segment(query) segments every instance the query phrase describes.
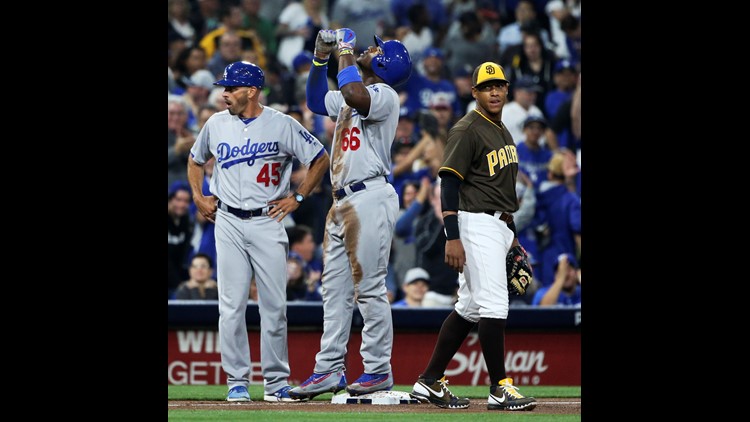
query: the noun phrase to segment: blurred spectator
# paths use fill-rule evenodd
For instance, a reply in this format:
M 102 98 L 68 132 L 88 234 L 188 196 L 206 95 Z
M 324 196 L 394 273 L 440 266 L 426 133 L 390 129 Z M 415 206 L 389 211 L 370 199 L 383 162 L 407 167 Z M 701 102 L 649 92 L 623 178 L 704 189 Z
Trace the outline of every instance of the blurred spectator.
M 422 268 L 416 267 L 407 271 L 402 288 L 405 293 L 404 299 L 393 303 L 391 307 L 422 307 L 423 299 L 429 287 L 429 273 Z
M 302 0 L 302 2 L 291 2 L 282 11 L 278 18 L 276 33 L 280 40 L 277 55 L 278 61 L 290 71 L 293 67 L 292 62 L 295 56 L 305 50 L 314 52 L 316 36 L 319 30 L 331 28 L 329 19 L 325 11 L 325 5 L 323 0 Z M 360 37 L 365 35 L 360 33 Z
M 210 117 L 218 111 L 214 105 L 210 104 L 205 104 L 200 107 L 198 114 L 198 130 L 202 129 L 205 124 Z
M 444 78 L 444 56 L 442 51 L 438 48 L 430 47 L 425 50 L 422 62 L 423 74 L 414 71 L 407 82 L 406 89 L 408 97 L 404 106 L 406 109 L 406 113 L 413 113 L 429 109 L 433 103 L 440 103 L 447 102 L 451 110 L 453 115 L 461 115 L 462 111 L 459 103 L 456 89 L 451 80 Z M 439 95 L 441 99 L 434 98 Z
M 195 46 L 184 49 L 177 57 L 174 65 L 173 74 L 177 84 L 182 90 L 186 90 L 187 86 L 186 82 L 190 76 L 199 70 L 206 68 L 207 62 L 207 57 L 205 52 L 201 46 Z M 181 94 L 181 91 L 174 91 L 175 94 Z
M 577 74 L 575 64 L 569 60 L 560 60 L 555 64 L 553 80 L 554 80 L 555 89 L 547 93 L 544 102 L 544 109 L 545 115 L 552 118 L 556 115 L 557 111 L 562 103 L 571 99 L 576 88 Z
M 544 117 L 543 112 L 535 104 L 537 96 L 541 89 L 531 78 L 523 77 L 514 84 L 510 85 L 514 93 L 514 100 L 504 106 L 502 116 L 502 122 L 511 134 L 514 140 L 517 144 L 524 139 L 523 129 L 523 125 L 526 119 L 530 116 L 535 116 Z M 554 133 L 550 130 L 546 130 L 544 137 L 540 139 L 540 144 L 545 144 L 552 150 L 557 149 L 557 139 Z
M 480 64 L 486 61 L 497 61 L 498 56 L 494 47 L 494 42 L 490 40 L 483 38 L 482 33 L 483 29 L 481 21 L 475 12 L 465 12 L 459 17 L 460 25 L 460 34 L 446 36 L 443 46 L 447 59 L 446 63 L 451 74 L 457 73 L 461 68 L 467 64 L 473 69 Z
M 455 303 L 458 284 L 458 273 L 445 263 L 445 247 L 446 237 L 443 222 L 440 196 L 441 188 L 439 182 L 436 182 L 433 187 L 429 196 L 429 206 L 424 207 L 422 213 L 417 218 L 415 225 L 416 266 L 427 269 L 430 275 L 430 289 L 425 295 L 422 306 L 450 306 Z
M 553 51 L 558 58 L 563 59 L 568 59 L 570 56 L 566 40 L 566 34 L 561 28 L 560 24 L 563 18 L 571 14 L 563 0 L 550 0 L 545 7 L 545 11 L 549 18 L 551 36 L 551 40 L 554 45 Z
M 209 70 L 201 69 L 192 74 L 191 78 L 186 78 L 185 83 L 187 86 L 187 90 L 183 97 L 189 108 L 187 127 L 194 133 L 198 133 L 199 129 L 198 116 L 200 108 L 208 103 L 209 94 L 213 88 L 213 82 L 216 81 Z
M 531 180 L 520 167 L 517 175 L 516 188 L 517 196 L 519 199 L 519 209 L 513 215 L 519 242 L 526 251 L 529 256 L 529 262 L 533 271 L 538 262 L 537 258 L 539 254 L 536 240 L 536 236 L 532 222 L 536 209 L 536 190 Z M 527 288 L 527 293 L 522 296 L 511 296 L 510 301 L 510 305 L 517 304 L 530 305 L 534 292 L 540 283 L 534 283 Z M 520 154 L 519 156 L 519 162 L 521 162 Z
M 308 277 L 305 271 L 302 259 L 298 257 L 290 255 L 287 260 L 287 286 L 286 291 L 287 301 L 322 301 L 322 296 L 318 290 L 320 286 L 318 280 Z
M 549 50 L 543 47 L 541 39 L 537 32 L 529 34 L 523 34 L 522 39 L 522 48 L 520 52 L 512 57 L 509 66 L 505 67 L 506 71 L 506 75 L 509 79 L 512 86 L 517 81 L 523 78 L 528 78 L 540 88 L 536 98 L 535 105 L 541 109 L 544 107 L 544 101 L 547 92 L 553 88 L 553 70 L 555 62 L 554 54 Z
M 289 256 L 297 257 L 302 260 L 304 268 L 308 276 L 316 281 L 320 280 L 321 273 L 323 265 L 321 261 L 315 259 L 315 249 L 318 247 L 314 241 L 311 228 L 307 226 L 299 224 L 293 227 L 287 227 L 286 229 L 289 240 Z
M 366 49 L 368 45 L 374 45 L 373 35 L 383 36 L 385 27 L 391 27 L 395 26 L 395 21 L 391 13 L 390 6 L 391 0 L 336 0 L 335 5 L 331 10 L 331 28 L 349 28 L 357 34 L 359 40 L 355 48 L 360 51 Z
M 428 145 L 435 141 L 427 132 L 423 130 L 421 139 L 416 144 L 412 143 L 410 139 L 401 138 L 396 140 L 393 145 L 393 155 L 391 173 L 388 177 L 389 181 L 393 186 L 399 196 L 401 196 L 404 183 L 411 180 L 419 180 L 425 176 L 431 177 L 429 168 L 424 161 L 420 161 L 424 152 Z
M 233 32 L 227 32 L 218 37 L 219 41 L 218 52 L 208 57 L 211 57 L 207 65 L 208 70 L 213 74 L 216 79 L 220 79 L 223 74 L 224 70 L 228 64 L 241 60 L 242 56 L 242 42 L 239 36 Z M 258 63 L 253 63 L 259 65 Z
M 429 104 L 429 111 L 435 118 L 437 122 L 437 132 L 433 136 L 442 139 L 447 139 L 447 135 L 454 122 L 454 107 L 455 101 L 451 101 L 451 98 L 455 98 L 455 94 L 451 95 L 443 92 L 439 92 L 432 95 Z M 437 175 L 436 171 L 434 174 Z
M 410 53 L 412 63 L 418 63 L 423 57 L 423 52 L 433 45 L 433 35 L 432 30 L 429 25 L 430 23 L 430 15 L 425 5 L 418 3 L 409 7 L 408 12 L 410 25 L 399 27 L 396 31 L 396 38 L 400 40 Z
M 577 268 L 577 264 L 575 258 L 569 254 L 562 254 L 558 256 L 555 271 L 554 282 L 550 285 L 538 289 L 534 295 L 532 305 L 544 306 L 559 305 L 576 306 L 581 306 L 581 281 L 578 275 Z
M 208 103 L 214 106 L 218 111 L 222 111 L 227 109 L 227 105 L 222 95 L 225 87 L 218 86 L 213 88 L 210 94 L 209 93 L 209 98 Z
M 531 115 L 523 122 L 523 138 L 516 141 L 516 145 L 519 164 L 519 169 L 525 171 L 537 190 L 543 181 L 547 180 L 548 164 L 552 156 L 553 152 L 546 147 L 540 144 L 540 140 L 547 127 L 546 121 L 542 116 Z
M 168 37 L 170 32 L 175 32 L 185 39 L 185 44 L 187 48 L 193 45 L 196 39 L 196 32 L 189 19 L 190 9 L 190 5 L 187 0 L 168 0 Z
M 267 63 L 266 60 L 265 45 L 255 30 L 248 30 L 242 29 L 244 14 L 240 6 L 236 5 L 229 5 L 222 8 L 220 11 L 221 26 L 205 35 L 200 44 L 205 50 L 207 55 L 210 59 L 209 68 L 216 77 L 222 74 L 225 66 L 239 58 L 242 54 L 233 52 L 230 54 L 236 58 L 229 59 L 229 52 L 221 53 L 222 41 L 227 40 L 222 36 L 228 33 L 234 33 L 238 38 L 240 42 L 239 47 L 240 51 L 251 50 L 255 55 L 255 59 L 251 62 L 265 69 Z M 222 67 L 217 73 L 218 68 L 216 64 L 216 59 L 220 56 L 225 60 L 230 59 Z M 216 52 L 218 46 L 219 53 Z
M 434 39 L 434 45 L 442 45 L 445 33 L 451 20 L 443 1 L 417 0 L 390 0 L 390 14 L 393 18 L 394 26 L 401 27 L 410 26 L 412 18 L 408 12 L 413 5 L 422 4 L 427 7 Z M 336 4 L 338 8 L 339 0 Z
M 532 0 L 520 0 L 515 9 L 515 22 L 505 25 L 501 30 L 497 38 L 499 46 L 499 53 L 502 54 L 509 47 L 513 45 L 517 45 L 522 43 L 521 30 L 521 25 L 535 25 L 537 28 L 545 46 L 548 48 L 552 47 L 550 40 L 549 33 L 539 24 Z
M 189 152 L 195 141 L 195 135 L 187 128 L 188 114 L 188 105 L 179 97 L 173 97 L 168 100 L 168 190 L 175 181 L 182 181 L 187 182 L 187 160 Z
M 574 192 L 575 188 L 574 174 L 569 170 L 567 176 L 564 168 L 566 159 L 575 163 L 575 158 L 570 151 L 554 153 L 549 164 L 548 180 L 541 184 L 537 198 L 537 211 L 534 220 L 537 226 L 547 224 L 549 241 L 542 253 L 541 283 L 545 286 L 551 284 L 554 276 L 554 267 L 560 254 L 565 253 L 580 257 L 581 234 L 581 200 Z
M 401 206 L 399 210 L 399 214 L 395 225 L 392 255 L 396 255 L 393 261 L 393 267 L 399 281 L 402 285 L 407 271 L 415 265 L 416 259 L 416 252 L 414 228 L 416 217 L 421 213 L 432 187 L 429 177 L 423 176 L 420 182 L 410 180 L 403 185 L 403 190 L 400 195 L 401 201 Z
M 561 103 L 555 115 L 550 123 L 550 127 L 554 132 L 558 140 L 558 144 L 560 148 L 566 148 L 574 152 L 580 151 L 581 147 L 580 131 L 581 127 L 580 111 L 581 97 L 581 78 L 579 74 L 577 88 L 570 99 Z
M 456 119 L 460 119 L 464 114 L 468 112 L 467 107 L 468 109 L 469 104 L 475 104 L 472 94 L 472 77 L 473 69 L 468 64 L 457 69 L 453 76 L 453 83 L 456 89 L 457 95 L 457 99 L 459 110 L 456 115 Z
M 181 282 L 189 277 L 186 266 L 186 262 L 190 248 L 190 241 L 192 237 L 193 224 L 190 218 L 188 211 L 191 200 L 191 193 L 187 183 L 180 182 L 176 182 L 170 189 L 168 193 L 168 294 L 170 298 L 174 290 Z
M 175 295 L 175 299 L 190 300 L 218 300 L 218 290 L 216 281 L 211 279 L 213 266 L 210 258 L 204 254 L 197 254 L 192 258 L 189 271 L 190 275 L 190 279 L 181 283 L 177 288 Z
M 568 15 L 561 20 L 561 29 L 566 33 L 566 41 L 569 52 L 569 59 L 578 63 L 581 63 L 581 20 L 572 15 Z
M 195 222 L 192 241 L 191 242 L 193 250 L 197 254 L 204 254 L 210 258 L 212 264 L 216 262 L 216 253 L 215 224 L 204 217 L 197 209 L 196 203 L 191 203 L 190 208 L 190 212 Z M 204 178 L 202 186 L 202 191 L 205 196 L 210 196 L 210 180 L 213 174 L 215 163 L 215 158 L 211 157 L 204 165 Z M 218 272 L 214 271 L 214 276 L 217 280 L 219 276 Z M 215 264 L 213 267 L 216 270 Z
M 196 31 L 196 40 L 200 40 L 206 34 L 219 27 L 220 23 L 218 14 L 220 5 L 220 0 L 197 0 L 198 8 L 191 11 L 190 20 Z
M 266 53 L 270 57 L 275 56 L 277 51 L 277 41 L 275 32 L 276 28 L 274 22 L 261 16 L 260 14 L 261 4 L 261 0 L 242 0 L 241 5 L 244 15 L 242 24 L 242 28 L 249 31 L 255 31 L 264 44 Z M 267 2 L 276 0 L 265 0 Z
M 182 36 L 175 32 L 168 35 L 168 65 L 170 68 L 174 68 L 177 58 L 184 49 L 187 48 L 186 44 L 186 40 Z

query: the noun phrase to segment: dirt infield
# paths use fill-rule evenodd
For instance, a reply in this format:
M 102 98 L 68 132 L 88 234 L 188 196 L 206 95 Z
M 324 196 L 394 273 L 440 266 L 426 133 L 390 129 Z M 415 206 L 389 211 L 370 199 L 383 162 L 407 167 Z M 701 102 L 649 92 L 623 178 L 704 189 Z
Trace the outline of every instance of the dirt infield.
M 442 409 L 430 404 L 382 405 L 372 405 L 358 404 L 354 405 L 340 404 L 334 404 L 324 401 L 317 401 L 297 403 L 293 402 L 273 403 L 258 401 L 239 403 L 233 403 L 222 401 L 184 401 L 178 400 L 168 401 L 168 409 L 205 409 L 242 410 L 289 410 L 309 412 L 323 412 L 350 411 L 380 413 L 400 413 L 411 412 L 428 413 L 451 412 L 486 413 L 497 413 L 497 410 L 487 410 L 486 405 L 486 399 L 471 399 L 471 406 L 467 409 Z M 581 398 L 548 398 L 538 399 L 537 406 L 530 412 L 542 414 L 581 414 Z

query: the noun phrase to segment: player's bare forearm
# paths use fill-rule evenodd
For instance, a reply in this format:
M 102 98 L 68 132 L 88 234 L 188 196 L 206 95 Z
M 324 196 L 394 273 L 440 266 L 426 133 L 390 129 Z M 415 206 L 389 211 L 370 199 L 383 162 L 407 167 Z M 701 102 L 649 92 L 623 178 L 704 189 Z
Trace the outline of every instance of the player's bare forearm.
M 306 177 L 300 184 L 298 191 L 300 193 L 306 197 L 319 185 L 325 172 L 328 168 L 330 164 L 330 158 L 328 153 L 325 150 L 322 155 L 315 159 L 308 170 Z
M 317 158 L 311 165 L 304 180 L 301 182 L 297 192 L 307 197 L 320 182 L 324 173 L 330 162 L 329 154 L 325 150 L 322 155 Z M 299 204 L 292 194 L 288 197 L 267 202 L 274 207 L 268 211 L 268 216 L 280 222 L 288 215 L 296 210 L 299 206 Z
M 214 196 L 205 197 L 202 193 L 202 183 L 204 176 L 204 167 L 195 162 L 192 157 L 188 157 L 187 170 L 188 179 L 192 192 L 193 199 L 201 215 L 209 221 L 214 222 L 217 205 Z
M 466 260 L 465 252 L 464 248 L 460 239 L 455 239 L 451 240 L 447 240 L 445 246 L 445 263 L 450 267 L 461 274 Z
M 350 106 L 356 109 L 365 116 L 369 114 L 370 102 L 371 101 L 369 93 L 363 82 L 351 82 L 340 88 L 342 94 L 346 103 Z M 339 55 L 339 69 L 344 69 L 350 66 L 356 66 L 355 56 L 352 54 Z

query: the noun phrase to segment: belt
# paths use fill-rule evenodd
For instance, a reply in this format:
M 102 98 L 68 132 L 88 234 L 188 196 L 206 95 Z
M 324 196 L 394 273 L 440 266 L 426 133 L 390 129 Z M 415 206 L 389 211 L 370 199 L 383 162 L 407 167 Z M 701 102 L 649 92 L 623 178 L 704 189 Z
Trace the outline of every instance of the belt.
M 499 217 L 499 219 L 509 224 L 513 222 L 513 215 L 509 213 L 505 212 L 502 212 Z M 496 211 L 483 211 L 487 214 L 494 217 L 496 213 Z
M 352 193 L 360 191 L 366 189 L 366 186 L 364 182 L 359 182 L 348 185 Z M 343 188 L 333 191 L 333 195 L 335 199 L 339 200 L 343 198 L 348 195 L 345 189 L 346 188 Z M 388 182 L 387 176 L 383 176 L 386 182 Z
M 219 200 L 217 204 L 218 208 L 230 213 L 242 219 L 251 219 L 249 218 L 260 216 L 264 214 L 264 208 L 261 208 L 253 210 L 244 210 L 232 207 L 225 204 Z

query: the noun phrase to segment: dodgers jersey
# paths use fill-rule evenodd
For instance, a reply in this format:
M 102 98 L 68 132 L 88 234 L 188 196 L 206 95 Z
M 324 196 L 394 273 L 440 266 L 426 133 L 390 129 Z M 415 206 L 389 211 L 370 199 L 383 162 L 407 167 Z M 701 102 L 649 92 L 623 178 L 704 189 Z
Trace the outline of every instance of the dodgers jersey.
M 400 104 L 398 94 L 388 85 L 381 82 L 367 86 L 371 99 L 369 116 L 361 116 L 357 110 L 347 105 L 341 91 L 330 91 L 326 94 L 325 101 L 326 110 L 329 116 L 338 116 L 331 148 L 331 181 L 334 191 L 347 185 L 380 176 L 390 174 L 391 162 L 390 152 L 399 118 Z
M 264 107 L 260 115 L 246 124 L 237 115 L 231 115 L 227 110 L 213 114 L 201 130 L 191 150 L 191 155 L 196 163 L 203 164 L 213 156 L 217 158 L 210 184 L 210 191 L 227 205 L 245 210 L 251 210 L 267 206 L 267 202 L 288 196 L 288 192 L 292 170 L 292 163 L 294 156 L 307 167 L 322 151 L 324 146 L 297 121 L 289 116 L 269 107 Z

